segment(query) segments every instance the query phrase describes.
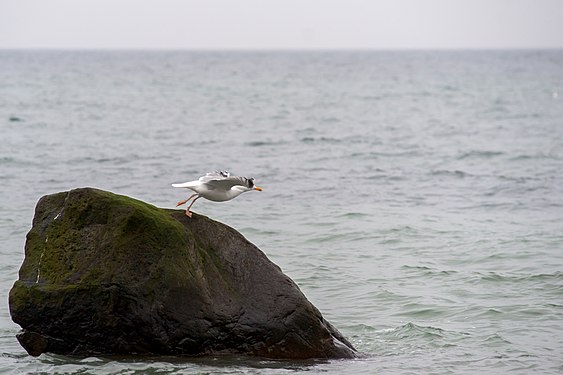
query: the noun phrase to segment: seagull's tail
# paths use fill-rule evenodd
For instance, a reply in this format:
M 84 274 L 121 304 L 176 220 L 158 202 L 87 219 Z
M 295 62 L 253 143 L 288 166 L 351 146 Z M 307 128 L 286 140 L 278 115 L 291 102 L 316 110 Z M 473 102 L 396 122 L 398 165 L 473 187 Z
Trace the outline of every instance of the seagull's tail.
M 184 188 L 190 188 L 195 186 L 194 180 L 189 182 L 181 183 L 172 184 L 173 187 Z

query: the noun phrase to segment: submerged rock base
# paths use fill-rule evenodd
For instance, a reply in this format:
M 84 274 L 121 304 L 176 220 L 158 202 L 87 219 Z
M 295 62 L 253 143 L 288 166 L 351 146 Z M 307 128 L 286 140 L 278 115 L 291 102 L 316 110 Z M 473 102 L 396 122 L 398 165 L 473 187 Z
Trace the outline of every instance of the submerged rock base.
M 105 354 L 174 355 L 243 354 L 282 359 L 329 358 L 355 358 L 355 349 L 321 314 L 306 298 L 295 284 L 255 246 L 234 229 L 199 214 L 187 219 L 183 210 L 161 209 L 134 199 L 91 188 L 84 188 L 46 196 L 38 201 L 32 228 L 27 236 L 24 261 L 9 297 L 11 318 L 23 328 L 17 338 L 29 354 L 36 356 L 46 352 L 79 355 Z

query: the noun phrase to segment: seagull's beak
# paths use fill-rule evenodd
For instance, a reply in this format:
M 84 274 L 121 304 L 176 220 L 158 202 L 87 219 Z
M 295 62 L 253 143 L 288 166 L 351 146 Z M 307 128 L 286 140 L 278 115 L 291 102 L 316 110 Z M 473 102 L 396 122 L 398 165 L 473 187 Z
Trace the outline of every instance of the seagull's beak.
M 255 189 L 253 190 L 262 191 L 263 189 L 257 186 L 253 188 Z

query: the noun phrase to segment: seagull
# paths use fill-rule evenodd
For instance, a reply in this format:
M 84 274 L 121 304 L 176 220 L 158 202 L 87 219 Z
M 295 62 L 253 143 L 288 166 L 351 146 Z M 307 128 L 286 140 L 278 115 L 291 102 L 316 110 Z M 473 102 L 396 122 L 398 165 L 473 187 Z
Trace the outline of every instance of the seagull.
M 249 178 L 237 176 L 233 176 L 227 171 L 216 171 L 208 173 L 197 180 L 183 183 L 172 184 L 173 187 L 186 188 L 196 192 L 188 198 L 177 203 L 176 207 L 187 203 L 190 199 L 195 198 L 188 207 L 185 212 L 188 217 L 192 217 L 190 209 L 197 199 L 201 197 L 213 201 L 219 202 L 231 200 L 245 192 L 253 190 L 262 191 L 262 188 L 254 185 L 254 178 Z

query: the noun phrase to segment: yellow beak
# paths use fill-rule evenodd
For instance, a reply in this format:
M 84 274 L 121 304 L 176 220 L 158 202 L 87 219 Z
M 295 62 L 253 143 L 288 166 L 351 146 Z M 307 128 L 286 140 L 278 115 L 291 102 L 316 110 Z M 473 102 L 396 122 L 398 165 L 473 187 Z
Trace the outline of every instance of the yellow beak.
M 263 189 L 257 186 L 256 187 L 255 185 L 254 190 L 260 191 L 264 190 Z

